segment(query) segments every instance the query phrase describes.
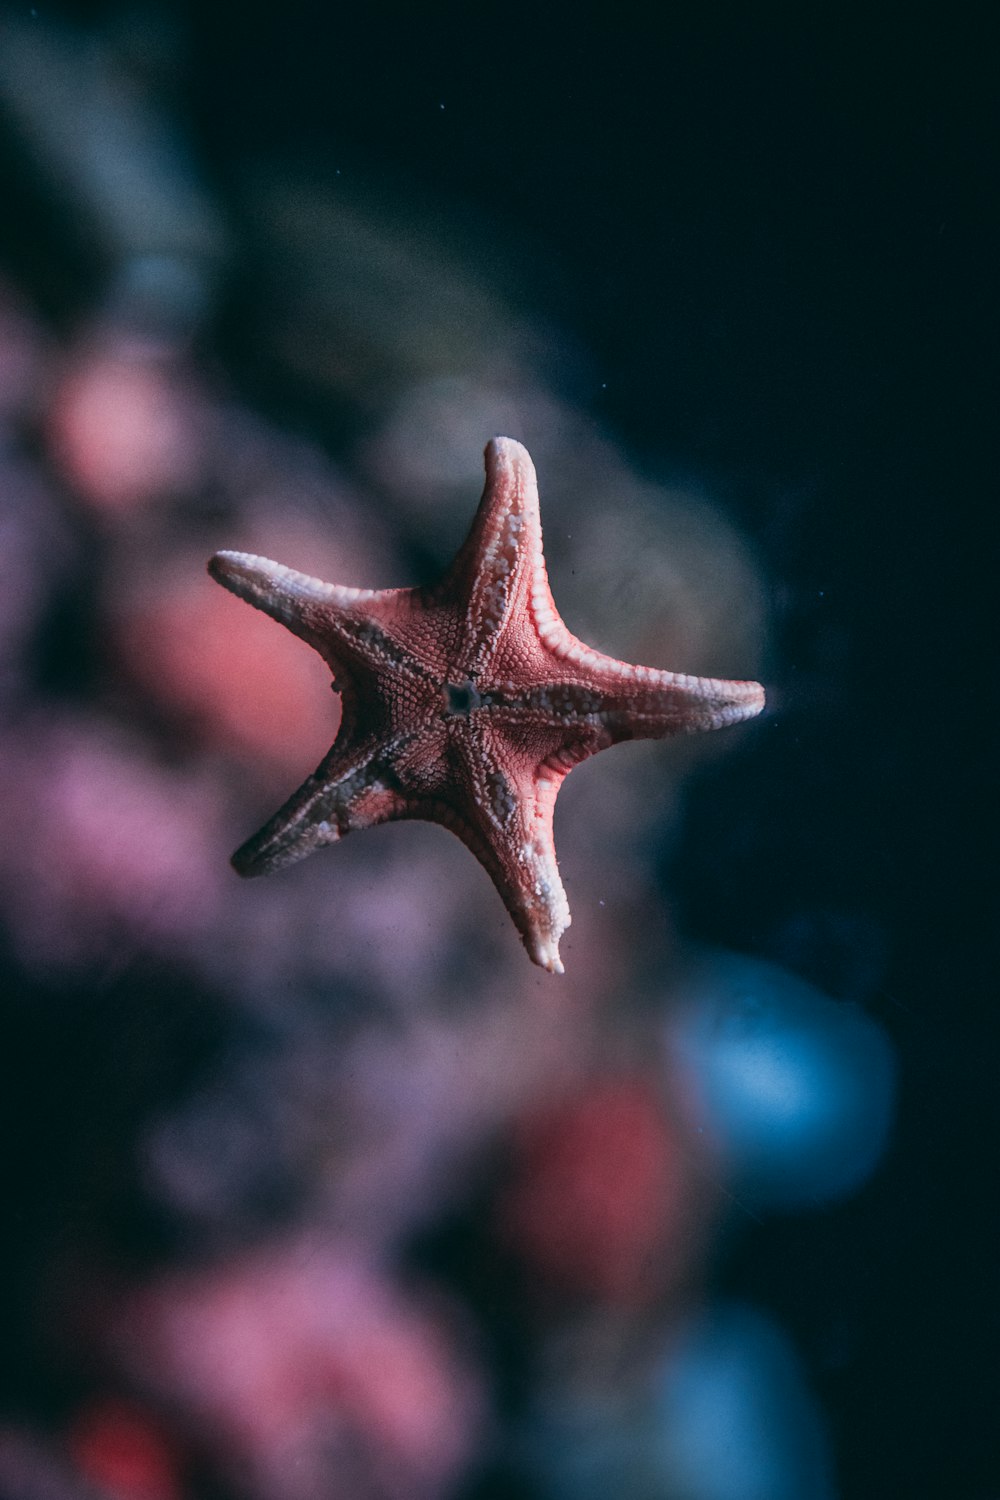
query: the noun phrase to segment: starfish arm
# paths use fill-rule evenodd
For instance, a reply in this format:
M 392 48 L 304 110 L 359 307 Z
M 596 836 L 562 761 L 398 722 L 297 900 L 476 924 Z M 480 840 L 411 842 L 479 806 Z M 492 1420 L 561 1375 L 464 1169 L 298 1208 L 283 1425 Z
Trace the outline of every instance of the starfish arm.
M 331 619 L 359 604 L 375 598 L 378 591 L 351 588 L 327 583 L 263 557 L 234 551 L 219 551 L 210 560 L 207 568 L 212 577 L 231 592 L 270 616 L 323 652 L 328 637 Z
M 587 671 L 586 680 L 555 679 L 520 692 L 494 692 L 490 712 L 493 723 L 512 739 L 542 744 L 555 733 L 559 740 L 544 753 L 544 763 L 568 772 L 575 764 L 612 745 L 632 739 L 663 738 L 722 727 L 754 716 L 763 708 L 764 690 L 756 683 L 700 678 L 630 666 L 605 658 L 606 668 Z
M 553 682 L 540 685 L 522 697 L 522 704 L 543 719 L 550 713 L 563 722 L 580 721 L 604 730 L 609 744 L 625 739 L 660 738 L 724 727 L 757 716 L 765 706 L 764 688 L 757 682 L 699 677 L 624 663 L 591 649 L 565 632 L 553 651 L 557 664 Z
M 444 821 L 467 844 L 491 877 L 534 963 L 558 975 L 565 971 L 559 954 L 559 940 L 572 921 L 567 898 L 558 870 L 553 833 L 553 810 L 565 771 L 522 755 L 513 761 L 502 734 L 485 726 L 480 733 L 460 746 L 468 792 L 461 812 Z
M 464 618 L 461 642 L 454 670 L 459 677 L 473 679 L 499 652 L 507 635 L 517 634 L 534 598 L 549 599 L 543 553 L 538 494 L 534 467 L 525 447 L 511 438 L 495 437 L 485 448 L 486 485 L 471 530 L 437 592 L 439 598 L 461 601 Z
M 624 739 L 656 739 L 726 727 L 756 716 L 762 711 L 765 701 L 764 689 L 756 682 L 703 678 L 642 667 L 630 667 L 615 681 L 622 664 L 611 661 L 611 681 L 601 685 L 601 705 L 599 715 L 614 743 Z
M 391 768 L 391 747 L 372 739 L 350 750 L 339 748 L 339 741 L 318 768 L 267 823 L 232 856 L 232 864 L 239 874 L 250 877 L 274 872 L 300 860 L 321 847 L 338 841 L 352 830 L 368 827 L 407 815 L 408 803 Z
M 268 559 L 249 554 L 219 551 L 209 562 L 210 575 L 236 595 L 277 620 L 320 652 L 336 675 L 338 692 L 343 690 L 343 681 L 360 663 L 375 673 L 426 679 L 432 676 L 435 651 L 448 622 L 426 607 L 420 589 L 360 589 L 326 583 Z

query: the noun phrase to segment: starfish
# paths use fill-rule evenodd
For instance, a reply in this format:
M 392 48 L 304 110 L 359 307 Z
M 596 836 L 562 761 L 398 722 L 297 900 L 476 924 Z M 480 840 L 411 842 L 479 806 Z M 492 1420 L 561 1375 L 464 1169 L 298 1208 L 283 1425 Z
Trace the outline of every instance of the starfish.
M 276 619 L 318 651 L 334 672 L 334 689 L 342 695 L 342 720 L 334 745 L 319 767 L 271 820 L 233 855 L 233 867 L 246 877 L 275 871 L 355 830 L 399 818 L 438 822 L 458 835 L 490 874 L 535 964 L 562 974 L 558 943 L 571 918 L 558 870 L 553 837 L 553 809 L 562 781 L 575 764 L 618 742 L 715 728 L 753 717 L 764 705 L 760 684 L 694 677 L 621 662 L 592 649 L 573 636 L 558 615 L 546 578 L 535 470 L 525 447 L 510 438 L 496 437 L 485 449 L 486 485 L 471 531 L 443 578 L 431 588 L 372 590 L 326 583 L 259 556 L 222 550 L 208 563 L 211 575 L 235 594 Z

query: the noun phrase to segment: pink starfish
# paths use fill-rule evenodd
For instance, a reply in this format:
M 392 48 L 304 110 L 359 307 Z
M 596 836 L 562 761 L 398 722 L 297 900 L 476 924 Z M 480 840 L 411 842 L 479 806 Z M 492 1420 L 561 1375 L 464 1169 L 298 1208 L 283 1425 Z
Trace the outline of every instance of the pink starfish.
M 570 633 L 555 610 L 545 571 L 535 470 L 523 445 L 498 436 L 485 448 L 486 487 L 469 536 L 441 581 L 431 589 L 368 590 L 328 584 L 259 557 L 231 551 L 216 553 L 208 567 L 216 580 L 308 641 L 330 665 L 344 713 L 334 746 L 321 765 L 264 828 L 235 853 L 232 864 L 243 876 L 272 872 L 356 829 L 395 819 L 417 818 L 441 823 L 461 838 L 489 872 L 535 963 L 562 974 L 558 944 L 571 919 L 556 860 L 552 824 L 555 800 L 564 777 L 578 762 L 615 743 L 725 726 L 755 716 L 765 699 L 760 684 L 697 678 L 623 663 L 587 647 Z

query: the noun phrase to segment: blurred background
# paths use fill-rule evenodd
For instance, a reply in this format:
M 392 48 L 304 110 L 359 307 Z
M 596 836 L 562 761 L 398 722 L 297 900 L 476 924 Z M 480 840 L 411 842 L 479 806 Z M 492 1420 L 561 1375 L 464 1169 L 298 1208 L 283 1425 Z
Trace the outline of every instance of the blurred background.
M 0 1280 L 0 1498 L 11 1500 L 865 1500 L 892 1495 L 997 1500 L 996 1217 L 982 1148 L 995 1136 L 994 961 L 986 946 L 984 521 L 996 495 L 983 437 L 996 418 L 985 366 L 995 335 L 991 48 L 976 15 L 668 5 L 654 25 L 557 8 L 123 3 L 0 5 L 0 1083 L 4 1228 Z M 578 769 L 560 796 L 556 838 L 574 917 L 560 982 L 531 967 L 487 877 L 440 827 L 385 826 L 263 883 L 239 883 L 227 856 L 320 761 L 339 713 L 318 656 L 208 581 L 204 561 L 220 546 L 258 552 L 335 581 L 376 587 L 430 582 L 463 538 L 482 487 L 482 446 L 496 432 L 525 441 L 538 468 L 552 592 L 571 629 L 605 651 L 674 670 L 765 680 L 770 709 L 751 726 L 679 745 L 627 745 Z

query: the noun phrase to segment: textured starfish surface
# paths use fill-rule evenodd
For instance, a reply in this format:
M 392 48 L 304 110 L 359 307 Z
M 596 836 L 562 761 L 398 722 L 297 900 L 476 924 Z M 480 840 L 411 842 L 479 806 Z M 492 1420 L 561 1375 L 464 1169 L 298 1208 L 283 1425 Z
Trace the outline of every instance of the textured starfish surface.
M 489 872 L 534 961 L 552 972 L 563 973 L 558 943 L 571 918 L 556 862 L 552 825 L 555 800 L 564 777 L 578 762 L 618 742 L 715 728 L 753 717 L 764 705 L 759 684 L 699 678 L 619 662 L 588 647 L 571 634 L 555 610 L 545 571 L 535 471 L 523 445 L 499 436 L 486 447 L 486 487 L 470 533 L 444 577 L 433 588 L 374 590 L 328 584 L 263 558 L 232 551 L 217 552 L 208 565 L 213 577 L 231 591 L 276 619 L 315 648 L 331 667 L 342 702 L 342 721 L 334 746 L 319 767 L 271 820 L 232 857 L 241 875 L 271 873 L 354 830 L 395 819 L 415 818 L 439 822 L 459 836 Z

